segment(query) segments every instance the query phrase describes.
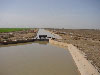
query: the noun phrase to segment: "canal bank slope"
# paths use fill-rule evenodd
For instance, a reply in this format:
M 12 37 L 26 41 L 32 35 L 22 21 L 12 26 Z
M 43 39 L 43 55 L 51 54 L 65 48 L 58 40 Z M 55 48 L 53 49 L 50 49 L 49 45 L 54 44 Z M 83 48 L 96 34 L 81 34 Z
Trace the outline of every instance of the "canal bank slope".
M 0 35 L 0 42 L 1 46 L 3 44 L 11 44 L 16 43 L 14 44 L 18 43 L 22 43 L 25 42 L 32 41 L 33 38 L 36 37 L 38 30 L 39 29 L 26 29 L 28 30 L 23 30 L 10 32 L 1 32 Z
M 85 56 L 81 51 L 71 44 L 69 44 L 57 41 L 58 40 L 52 40 L 50 39 L 49 41 L 51 44 L 60 46 L 64 48 L 67 48 L 71 54 L 78 68 L 78 70 L 79 70 L 81 75 L 100 75 L 100 74 L 97 70 L 85 57 Z
M 61 39 L 61 41 L 66 43 L 71 44 L 78 48 L 78 49 L 84 53 L 85 53 L 86 59 L 92 63 L 92 65 L 93 65 L 98 68 L 99 73 L 100 71 L 100 30 L 88 29 L 56 29 L 51 31 L 53 31 L 53 33 L 55 33 L 61 36 L 63 39 Z
M 79 50 L 80 54 L 82 54 L 87 61 L 92 65 L 93 65 L 93 66 L 97 71 L 98 69 L 99 74 L 100 72 L 100 53 L 99 55 L 100 49 L 100 33 L 99 35 L 100 31 L 100 30 L 88 29 L 45 29 L 47 30 L 53 34 L 59 35 L 59 36 L 63 38 L 61 39 L 56 39 L 56 41 L 60 41 L 60 46 L 62 42 L 63 43 L 67 44 L 65 43 L 70 44 L 71 44 Z

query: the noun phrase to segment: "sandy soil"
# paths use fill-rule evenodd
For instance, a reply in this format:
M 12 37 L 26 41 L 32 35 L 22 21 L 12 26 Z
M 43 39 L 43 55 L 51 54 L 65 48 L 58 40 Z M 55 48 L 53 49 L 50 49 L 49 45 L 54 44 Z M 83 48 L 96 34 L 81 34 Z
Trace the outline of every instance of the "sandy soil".
M 49 31 L 59 35 L 64 39 L 56 39 L 59 41 L 74 45 L 75 46 L 81 51 L 84 53 L 86 59 L 92 63 L 92 65 L 94 65 L 98 70 L 100 73 L 100 30 L 88 29 L 48 29 Z

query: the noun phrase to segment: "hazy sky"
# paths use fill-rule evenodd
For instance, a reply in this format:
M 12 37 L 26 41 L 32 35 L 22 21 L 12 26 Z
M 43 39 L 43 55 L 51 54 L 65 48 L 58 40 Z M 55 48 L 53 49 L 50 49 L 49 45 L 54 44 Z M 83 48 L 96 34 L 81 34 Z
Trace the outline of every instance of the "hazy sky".
M 48 27 L 65 28 L 100 28 L 100 0 L 0 0 L 0 27 Z

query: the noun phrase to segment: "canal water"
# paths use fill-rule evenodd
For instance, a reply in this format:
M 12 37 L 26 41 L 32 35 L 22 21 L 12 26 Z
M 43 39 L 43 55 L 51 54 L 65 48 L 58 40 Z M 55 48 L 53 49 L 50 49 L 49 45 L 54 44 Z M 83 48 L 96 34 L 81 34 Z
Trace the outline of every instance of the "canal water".
M 52 45 L 47 42 L 35 42 L 33 43 L 29 43 L 13 45 L 9 45 L 0 47 L 0 75 L 78 75 L 77 67 L 76 66 L 68 50 L 66 50 L 62 48 L 57 47 Z M 50 34 L 50 33 L 43 30 L 39 30 L 38 35 L 42 33 L 45 34 L 47 34 L 49 36 L 54 36 Z

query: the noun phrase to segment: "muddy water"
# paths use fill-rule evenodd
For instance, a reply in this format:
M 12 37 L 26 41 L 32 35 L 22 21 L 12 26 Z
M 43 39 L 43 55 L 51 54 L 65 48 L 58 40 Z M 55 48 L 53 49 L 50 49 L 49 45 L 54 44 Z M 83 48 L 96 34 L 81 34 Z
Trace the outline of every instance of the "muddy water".
M 0 75 L 78 75 L 77 69 L 75 64 L 69 52 L 66 50 L 62 48 L 57 47 L 52 45 L 47 42 L 36 42 L 34 43 L 30 43 L 14 45 L 11 45 L 0 47 Z

